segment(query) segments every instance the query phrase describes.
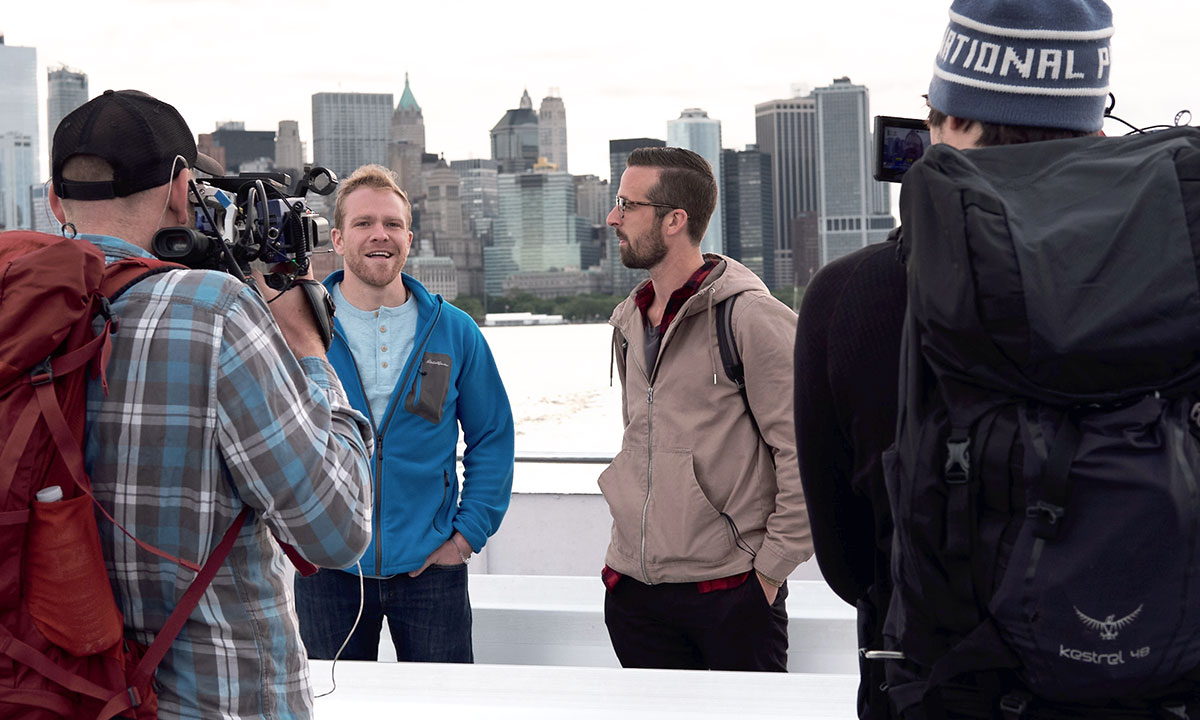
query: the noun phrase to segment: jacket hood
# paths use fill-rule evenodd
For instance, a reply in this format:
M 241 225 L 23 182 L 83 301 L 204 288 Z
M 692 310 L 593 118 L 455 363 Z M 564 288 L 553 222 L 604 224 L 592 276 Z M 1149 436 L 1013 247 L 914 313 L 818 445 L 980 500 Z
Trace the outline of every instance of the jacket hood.
M 678 317 L 685 317 L 700 312 L 704 312 L 709 306 L 746 291 L 758 290 L 769 292 L 762 280 L 751 270 L 737 261 L 722 255 L 707 252 L 703 257 L 707 260 L 717 260 L 718 264 L 708 275 L 697 292 L 684 306 Z M 628 322 L 640 322 L 640 313 L 634 299 L 635 295 L 651 280 L 647 279 L 637 285 L 630 293 L 614 310 L 610 318 L 610 323 L 619 328 L 625 328 Z

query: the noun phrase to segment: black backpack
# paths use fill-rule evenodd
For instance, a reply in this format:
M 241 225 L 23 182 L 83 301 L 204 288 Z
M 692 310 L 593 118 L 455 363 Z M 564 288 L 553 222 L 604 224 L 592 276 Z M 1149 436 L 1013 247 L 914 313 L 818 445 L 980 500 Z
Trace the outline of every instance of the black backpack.
M 894 525 L 892 575 L 895 586 L 885 622 L 889 692 L 898 709 L 918 718 L 974 706 L 983 717 L 1150 716 L 1165 709 L 1182 717 L 1196 705 L 1200 655 L 1200 129 L 1178 129 L 1123 138 L 1089 137 L 960 152 L 944 145 L 933 146 L 905 177 L 901 199 L 908 278 L 908 302 L 901 354 L 896 443 L 883 460 Z

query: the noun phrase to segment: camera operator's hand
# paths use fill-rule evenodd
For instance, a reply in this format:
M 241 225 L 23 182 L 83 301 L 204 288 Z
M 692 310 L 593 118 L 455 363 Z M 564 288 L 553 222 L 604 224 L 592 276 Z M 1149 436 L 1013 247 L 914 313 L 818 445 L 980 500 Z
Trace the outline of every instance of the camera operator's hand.
M 312 356 L 325 357 L 325 348 L 308 300 L 303 291 L 294 286 L 281 294 L 267 285 L 263 274 L 255 269 L 253 276 L 263 298 L 269 302 L 268 306 L 276 320 L 287 344 L 297 358 Z M 313 280 L 311 269 L 299 278 Z

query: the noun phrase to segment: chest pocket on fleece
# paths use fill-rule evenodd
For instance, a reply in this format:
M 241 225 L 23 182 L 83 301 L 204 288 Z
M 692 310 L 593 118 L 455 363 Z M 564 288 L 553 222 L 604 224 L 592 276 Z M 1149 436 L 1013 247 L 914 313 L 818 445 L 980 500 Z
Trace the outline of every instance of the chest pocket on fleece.
M 451 378 L 452 362 L 450 355 L 439 353 L 424 353 L 413 386 L 405 401 L 405 410 L 436 424 L 440 423 Z

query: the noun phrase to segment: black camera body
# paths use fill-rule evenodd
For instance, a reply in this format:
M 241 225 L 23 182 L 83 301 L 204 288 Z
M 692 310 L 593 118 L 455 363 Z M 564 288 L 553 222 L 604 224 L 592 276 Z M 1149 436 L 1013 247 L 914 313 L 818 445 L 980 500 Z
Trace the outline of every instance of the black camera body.
M 901 182 L 904 174 L 922 155 L 930 144 L 930 132 L 924 120 L 886 116 L 876 116 L 874 120 L 874 149 L 875 153 L 874 178 L 879 181 Z
M 156 257 L 195 269 L 213 269 L 226 271 L 244 280 L 250 271 L 250 262 L 259 261 L 272 265 L 290 261 L 295 264 L 297 275 L 306 274 L 313 249 L 329 242 L 329 222 L 310 209 L 305 200 L 307 192 L 327 195 L 335 190 L 338 180 L 333 172 L 321 167 L 308 168 L 294 190 L 288 191 L 289 177 L 286 173 L 253 173 L 193 180 L 189 185 L 194 212 L 194 227 L 173 227 L 159 230 L 153 237 L 151 251 Z

